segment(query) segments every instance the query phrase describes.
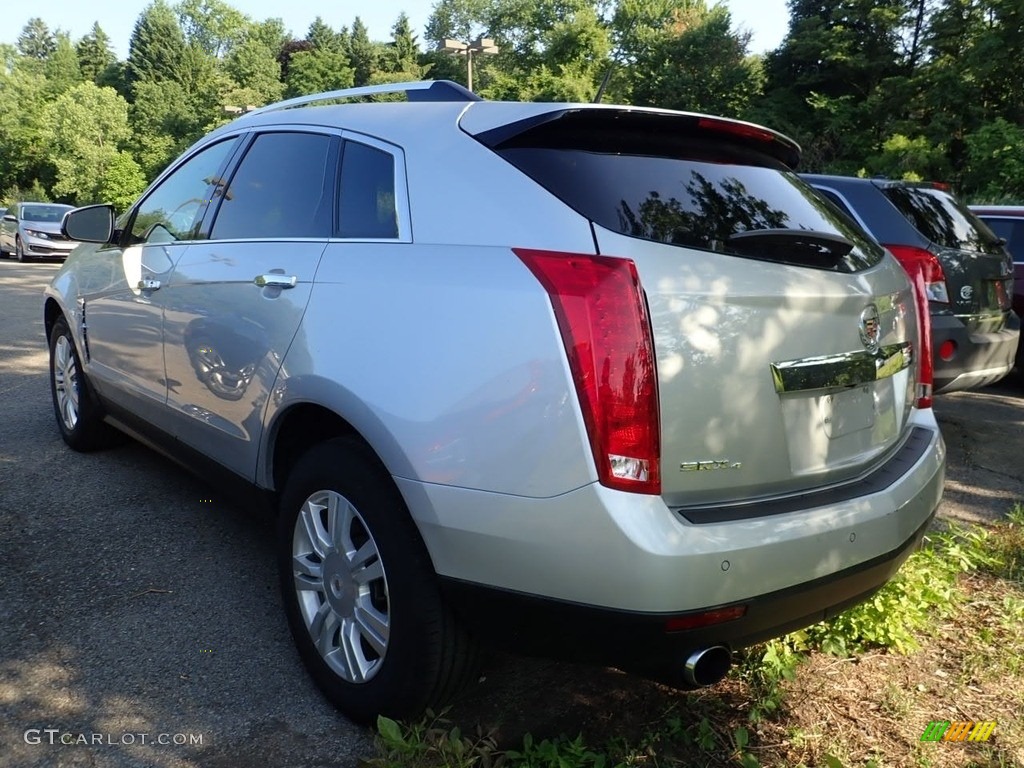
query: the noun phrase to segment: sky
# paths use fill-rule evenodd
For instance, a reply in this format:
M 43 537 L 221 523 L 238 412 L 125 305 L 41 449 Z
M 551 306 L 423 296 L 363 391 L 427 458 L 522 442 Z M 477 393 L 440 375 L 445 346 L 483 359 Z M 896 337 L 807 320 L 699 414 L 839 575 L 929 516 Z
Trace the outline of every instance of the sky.
M 436 0 L 374 0 L 364 5 L 346 5 L 334 0 L 305 0 L 282 3 L 278 0 L 228 0 L 229 4 L 254 20 L 260 21 L 270 18 L 281 18 L 294 37 L 302 38 L 317 15 L 332 27 L 350 26 L 357 14 L 368 27 L 371 39 L 383 41 L 390 37 L 391 28 L 400 12 L 405 11 L 422 43 L 423 29 Z M 74 42 L 86 34 L 97 21 L 110 38 L 119 59 L 127 58 L 129 40 L 136 20 L 152 0 L 102 0 L 98 3 L 79 0 L 40 0 L 39 4 L 22 2 L 9 4 L 4 12 L 0 43 L 15 44 L 28 19 L 39 16 L 52 31 L 59 29 L 69 32 Z M 734 26 L 753 33 L 750 52 L 758 53 L 775 48 L 786 32 L 788 20 L 787 0 L 723 0 L 732 12 Z

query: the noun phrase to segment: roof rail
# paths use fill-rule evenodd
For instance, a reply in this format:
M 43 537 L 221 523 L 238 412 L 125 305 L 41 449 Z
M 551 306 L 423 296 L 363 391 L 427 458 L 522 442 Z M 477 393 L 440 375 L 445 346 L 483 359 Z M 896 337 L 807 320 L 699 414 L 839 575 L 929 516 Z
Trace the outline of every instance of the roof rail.
M 298 97 L 270 104 L 247 113 L 247 117 L 264 113 L 326 101 L 347 98 L 356 98 L 380 94 L 405 93 L 409 101 L 421 102 L 464 101 L 482 101 L 481 97 L 457 83 L 446 80 L 429 80 L 358 87 L 332 91 Z

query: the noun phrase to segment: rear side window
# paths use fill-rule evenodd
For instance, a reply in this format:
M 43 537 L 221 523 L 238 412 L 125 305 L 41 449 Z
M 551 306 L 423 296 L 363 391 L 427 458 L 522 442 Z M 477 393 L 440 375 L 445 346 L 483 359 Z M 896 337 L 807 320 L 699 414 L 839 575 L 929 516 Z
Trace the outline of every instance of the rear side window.
M 953 196 L 942 190 L 924 187 L 894 186 L 881 187 L 883 194 L 915 228 L 923 236 L 936 245 L 947 248 L 988 253 L 1000 253 L 1000 245 L 978 223 L 974 215 Z
M 589 151 L 581 148 L 542 148 L 520 147 L 498 150 L 502 156 L 576 210 L 603 227 L 633 237 L 687 247 L 726 252 L 757 258 L 759 254 L 735 249 L 729 238 L 758 230 L 802 230 L 843 236 L 854 244 L 845 271 L 864 268 L 882 259 L 882 251 L 851 221 L 842 216 L 778 161 L 743 146 L 697 138 L 685 144 L 684 153 L 672 156 L 634 152 Z
M 339 211 L 339 237 L 357 239 L 389 239 L 399 237 L 395 190 L 395 164 L 393 155 L 379 149 L 353 141 L 347 141 L 344 148 L 340 186 Z

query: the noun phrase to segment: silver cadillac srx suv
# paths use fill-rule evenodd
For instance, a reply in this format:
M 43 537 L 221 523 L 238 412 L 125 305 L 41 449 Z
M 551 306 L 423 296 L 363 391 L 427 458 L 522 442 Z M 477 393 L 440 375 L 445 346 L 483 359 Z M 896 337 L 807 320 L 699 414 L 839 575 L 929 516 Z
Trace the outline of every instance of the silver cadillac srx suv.
M 422 82 L 308 96 L 256 110 L 206 136 L 184 154 L 117 220 L 108 205 L 77 209 L 63 220 L 64 235 L 82 241 L 44 295 L 54 409 L 63 438 L 76 451 L 98 448 L 116 426 L 223 483 L 233 479 L 277 506 L 282 594 L 298 651 L 324 693 L 352 719 L 410 715 L 450 697 L 472 675 L 479 641 L 499 641 L 530 652 L 571 656 L 684 685 L 712 684 L 727 671 L 733 650 L 828 617 L 864 598 L 890 578 L 923 534 L 942 495 L 945 455 L 919 350 L 929 316 L 900 265 L 794 176 L 800 148 L 784 136 L 756 125 L 698 114 L 607 105 L 486 102 L 451 82 Z

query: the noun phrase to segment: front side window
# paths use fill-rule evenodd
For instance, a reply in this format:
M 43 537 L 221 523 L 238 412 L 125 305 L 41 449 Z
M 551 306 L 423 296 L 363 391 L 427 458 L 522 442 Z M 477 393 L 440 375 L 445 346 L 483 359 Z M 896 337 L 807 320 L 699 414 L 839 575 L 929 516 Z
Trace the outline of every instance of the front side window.
M 395 189 L 395 164 L 393 155 L 365 144 L 347 141 L 344 149 L 340 187 L 339 212 L 340 237 L 358 239 L 388 239 L 399 237 Z
M 143 201 L 137 208 L 129 235 L 129 244 L 152 243 L 169 243 L 197 238 L 203 216 L 210 202 L 211 190 L 223 185 L 217 176 L 235 145 L 236 139 L 228 139 L 200 151 L 167 176 Z
M 212 239 L 323 238 L 330 237 L 332 222 L 334 164 L 330 161 L 332 138 L 324 134 L 280 132 L 260 134 L 247 151 L 223 196 L 211 233 Z

